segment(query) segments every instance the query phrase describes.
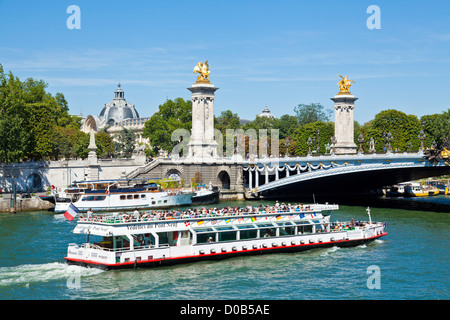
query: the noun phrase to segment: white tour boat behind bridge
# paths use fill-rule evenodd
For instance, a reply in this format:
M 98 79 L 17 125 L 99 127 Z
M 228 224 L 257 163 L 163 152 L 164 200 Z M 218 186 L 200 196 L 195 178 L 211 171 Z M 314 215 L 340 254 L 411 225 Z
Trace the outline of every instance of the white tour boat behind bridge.
M 120 187 L 118 181 L 97 181 L 93 182 L 83 182 L 77 183 L 75 187 L 65 189 L 60 196 L 56 198 L 54 212 L 59 213 L 66 212 L 71 202 L 82 212 L 87 212 L 90 208 L 94 211 L 111 211 L 141 209 L 166 208 L 190 205 L 192 204 L 192 198 L 195 194 L 194 192 L 181 189 L 165 190 L 159 190 L 158 184 L 152 183 L 124 187 Z

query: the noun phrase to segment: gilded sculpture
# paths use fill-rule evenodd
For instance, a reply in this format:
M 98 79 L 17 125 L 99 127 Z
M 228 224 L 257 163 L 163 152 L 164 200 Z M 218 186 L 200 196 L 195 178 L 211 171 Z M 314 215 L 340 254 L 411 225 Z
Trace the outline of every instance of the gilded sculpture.
M 210 68 L 208 64 L 208 61 L 203 62 L 205 63 L 200 62 L 196 65 L 193 71 L 193 73 L 198 73 L 199 75 L 197 79 L 197 82 L 209 82 Z
M 352 80 L 348 79 L 348 77 L 346 76 L 344 77 L 340 75 L 337 75 L 342 78 L 341 79 L 338 83 L 339 89 L 340 89 L 339 94 L 348 94 L 350 93 L 349 88 L 351 87 L 351 83 L 356 83 Z

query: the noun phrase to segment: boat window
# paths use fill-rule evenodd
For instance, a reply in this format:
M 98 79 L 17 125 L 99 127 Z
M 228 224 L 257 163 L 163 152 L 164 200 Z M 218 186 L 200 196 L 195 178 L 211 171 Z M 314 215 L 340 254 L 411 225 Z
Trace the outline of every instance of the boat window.
M 200 234 L 210 232 L 214 232 L 216 231 L 212 228 L 208 227 L 209 228 L 193 228 L 194 231 L 198 234 Z
M 152 201 L 152 205 L 156 204 L 156 202 L 154 201 Z
M 127 199 L 133 199 L 133 195 L 127 195 Z
M 212 232 L 207 233 L 197 234 L 197 243 L 203 243 L 212 242 L 216 242 L 216 233 Z
M 86 196 L 82 198 L 82 201 L 101 201 L 105 199 L 107 197 L 105 196 Z
M 120 198 L 120 200 L 125 200 L 126 198 L 126 196 L 125 195 L 121 195 Z
M 135 194 L 134 197 L 134 199 L 139 199 L 139 195 L 137 194 Z
M 283 227 L 279 229 L 279 232 L 280 236 L 293 235 L 295 235 L 295 227 L 291 226 L 293 227 Z
M 237 232 L 235 231 L 225 231 L 227 232 L 223 232 L 219 233 L 219 241 L 229 241 L 236 240 L 237 238 Z
M 177 244 L 178 240 L 178 231 L 173 231 L 175 232 L 158 232 L 157 234 L 159 238 L 159 247 L 164 246 L 174 246 Z
M 217 231 L 221 232 L 220 231 L 230 230 L 234 230 L 235 229 L 231 226 L 216 226 L 214 227 Z
M 240 239 L 252 239 L 257 238 L 257 230 L 255 229 L 253 230 L 246 230 L 240 231 Z
M 146 195 L 145 194 L 141 194 L 141 198 L 146 198 Z
M 164 200 L 164 203 L 167 203 L 167 200 Z
M 312 225 L 308 225 L 306 226 L 302 226 L 300 227 L 299 225 L 298 230 L 298 232 L 304 234 L 308 234 L 312 233 L 312 229 L 313 227 Z
M 285 222 L 275 222 L 276 225 L 281 226 L 292 226 L 293 224 L 291 222 L 287 221 Z
M 236 225 L 238 229 L 251 229 L 256 228 L 252 225 L 245 225 L 239 224 L 237 225 Z

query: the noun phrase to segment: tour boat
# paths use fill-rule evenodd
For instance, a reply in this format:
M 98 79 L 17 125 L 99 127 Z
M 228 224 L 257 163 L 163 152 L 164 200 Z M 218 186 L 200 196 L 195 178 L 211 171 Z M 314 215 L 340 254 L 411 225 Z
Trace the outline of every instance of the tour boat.
M 194 205 L 207 204 L 215 204 L 219 202 L 220 190 L 218 187 L 214 187 L 210 186 L 209 188 L 202 186 L 196 190 L 194 195 L 192 198 L 192 204 Z
M 188 192 L 180 189 L 176 190 L 166 190 L 160 191 L 158 186 L 154 183 L 138 185 L 131 187 L 120 187 L 117 182 L 110 183 L 108 182 L 102 182 L 103 188 L 98 181 L 96 184 L 87 182 L 78 183 L 76 187 L 68 188 L 64 191 L 64 195 L 56 198 L 54 211 L 57 213 L 65 213 L 72 202 L 81 212 L 86 212 L 90 209 L 95 212 L 102 211 L 109 211 L 160 208 L 166 208 L 191 205 L 192 201 L 193 192 Z
M 133 217 L 112 215 L 95 214 L 89 218 L 79 217 L 73 233 L 87 236 L 87 242 L 83 244 L 69 243 L 65 260 L 70 264 L 107 269 L 152 267 L 207 260 L 221 259 L 238 256 L 301 251 L 315 248 L 355 246 L 369 242 L 386 235 L 385 223 L 371 221 L 370 214 L 368 222 L 330 222 L 331 211 L 339 209 L 338 205 L 322 204 L 312 204 L 270 208 L 263 207 L 240 210 L 209 208 L 182 211 L 174 210 L 168 214 L 154 211 L 140 214 L 136 211 Z
M 439 194 L 439 189 L 433 186 L 423 186 L 419 183 L 410 183 L 407 185 L 405 185 L 404 190 L 404 196 L 415 197 L 433 196 Z

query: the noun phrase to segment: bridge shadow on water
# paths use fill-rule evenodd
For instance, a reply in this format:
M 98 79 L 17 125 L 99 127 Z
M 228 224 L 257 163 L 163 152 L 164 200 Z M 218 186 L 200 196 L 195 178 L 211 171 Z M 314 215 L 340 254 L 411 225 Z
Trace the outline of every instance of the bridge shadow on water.
M 335 203 L 340 205 L 353 206 L 357 206 L 381 208 L 406 209 L 411 210 L 441 212 L 450 213 L 450 195 L 444 195 L 425 197 L 387 197 L 383 195 L 373 194 L 352 194 L 330 195 L 323 194 L 319 195 L 311 195 L 307 196 L 285 197 L 279 197 L 277 201 L 296 203 L 294 202 L 311 203 L 315 202 L 318 203 Z

